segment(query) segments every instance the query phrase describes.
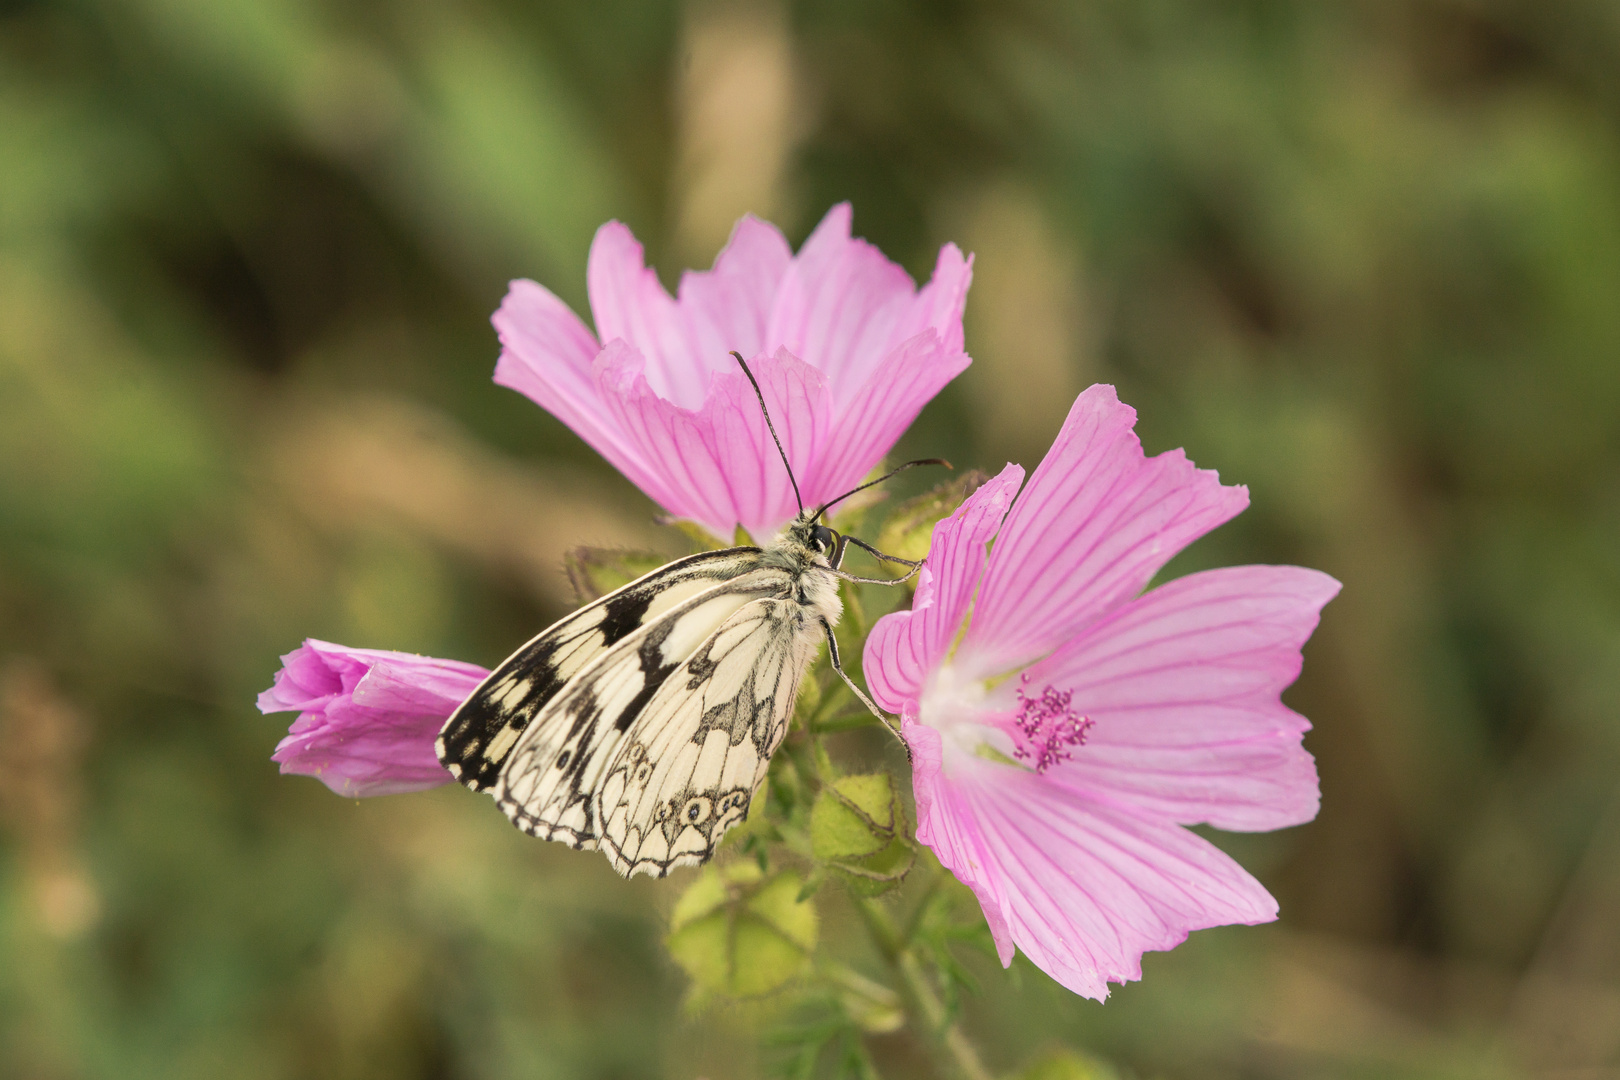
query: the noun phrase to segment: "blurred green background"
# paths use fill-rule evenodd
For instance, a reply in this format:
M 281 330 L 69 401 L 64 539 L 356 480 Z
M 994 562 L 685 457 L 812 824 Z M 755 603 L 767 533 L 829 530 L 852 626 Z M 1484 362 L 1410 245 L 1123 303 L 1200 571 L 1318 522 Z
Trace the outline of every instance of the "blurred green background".
M 512 276 L 533 276 L 584 311 L 584 259 L 594 227 L 613 216 L 631 223 L 666 279 L 709 261 L 742 211 L 774 218 L 797 244 L 833 201 L 853 200 L 858 231 L 923 278 L 946 239 L 978 255 L 966 331 L 976 365 L 933 404 L 899 449 L 983 467 L 1038 459 L 1076 391 L 1102 379 L 1138 408 L 1149 452 L 1177 446 L 1252 491 L 1253 507 L 1171 567 L 1288 560 L 1343 580 L 1288 700 L 1312 718 L 1325 802 L 1318 822 L 1275 835 L 1219 837 L 1282 901 L 1280 924 L 1199 933 L 1101 1006 L 1072 997 L 1020 960 L 1011 979 L 988 964 L 964 1022 L 998 1072 L 1062 1041 L 1140 1077 L 1620 1077 L 1620 10 L 1611 0 L 1000 0 L 521 4 L 507 0 L 5 0 L 0 3 L 0 1077 L 742 1077 L 764 1070 L 746 1008 L 689 1017 L 660 937 L 679 882 L 621 884 L 601 858 L 530 841 L 460 789 L 355 804 L 267 761 L 287 721 L 251 708 L 284 653 L 305 636 L 493 663 L 570 603 L 560 554 L 575 543 L 660 544 L 649 504 L 556 421 L 489 379 L 498 347 L 487 321 Z M 872 1040 L 885 1072 L 921 1075 L 917 1047 L 902 1033 Z M 856 932 L 834 898 L 822 912 L 831 939 Z

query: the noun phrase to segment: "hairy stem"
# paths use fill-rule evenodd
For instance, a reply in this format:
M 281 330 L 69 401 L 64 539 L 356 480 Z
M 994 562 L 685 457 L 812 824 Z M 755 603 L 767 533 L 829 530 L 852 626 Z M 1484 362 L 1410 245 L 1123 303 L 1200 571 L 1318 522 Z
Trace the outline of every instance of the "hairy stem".
M 950 1021 L 944 1004 L 928 980 L 919 960 L 903 939 L 886 909 L 876 899 L 862 899 L 856 903 L 867 929 L 886 960 L 899 976 L 914 1016 L 922 1020 L 930 1037 L 939 1041 L 961 1075 L 968 1080 L 991 1080 L 991 1075 L 982 1062 L 977 1051 L 957 1022 Z

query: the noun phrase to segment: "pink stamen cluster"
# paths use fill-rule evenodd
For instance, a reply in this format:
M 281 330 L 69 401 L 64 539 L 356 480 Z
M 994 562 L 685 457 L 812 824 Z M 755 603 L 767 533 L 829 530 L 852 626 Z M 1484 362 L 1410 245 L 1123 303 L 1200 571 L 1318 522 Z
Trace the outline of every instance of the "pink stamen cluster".
M 1016 693 L 1020 708 L 1013 720 L 1022 736 L 1014 756 L 1021 760 L 1033 760 L 1036 774 L 1043 774 L 1051 767 L 1072 757 L 1074 748 L 1084 744 L 1086 734 L 1093 725 L 1093 720 L 1080 714 L 1071 707 L 1072 691 L 1059 691 L 1049 684 L 1038 697 L 1030 697 L 1023 688 L 1030 680 L 1026 672 Z

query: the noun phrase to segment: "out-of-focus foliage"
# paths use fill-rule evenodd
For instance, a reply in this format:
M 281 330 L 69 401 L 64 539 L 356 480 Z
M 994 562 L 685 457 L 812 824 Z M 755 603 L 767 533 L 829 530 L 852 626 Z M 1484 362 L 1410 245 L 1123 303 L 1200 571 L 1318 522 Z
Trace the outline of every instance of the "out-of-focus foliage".
M 800 1066 L 809 1040 L 894 1076 L 927 1074 L 930 1060 L 872 983 L 855 902 L 831 880 L 816 893 L 822 937 L 850 966 L 826 1013 L 682 1009 L 689 982 L 663 951 L 675 896 L 692 880 L 621 883 L 601 859 L 521 837 L 485 802 L 455 789 L 354 805 L 267 762 L 284 721 L 251 710 L 282 653 L 304 636 L 494 663 L 572 601 L 562 555 L 580 544 L 682 549 L 648 524 L 652 510 L 553 419 L 488 381 L 496 349 L 487 321 L 509 277 L 531 276 L 582 307 L 585 251 L 597 223 L 627 219 L 665 274 L 709 259 L 740 212 L 774 216 L 797 242 L 832 201 L 853 199 L 858 230 L 923 276 L 946 238 L 978 253 L 967 330 L 976 365 L 928 410 L 900 449 L 993 470 L 1010 457 L 1033 465 L 1076 391 L 1104 379 L 1139 409 L 1150 451 L 1175 446 L 1252 490 L 1253 509 L 1182 557 L 1171 571 L 1242 561 L 1299 561 L 1343 579 L 1289 700 L 1313 719 L 1325 801 L 1319 821 L 1278 835 L 1217 837 L 1279 895 L 1280 925 L 1199 933 L 1101 1006 L 1072 998 L 1026 965 L 968 959 L 952 1002 L 994 1071 L 1044 1076 L 1601 1076 L 1620 1068 L 1620 234 L 1620 15 L 1601 0 L 1051 0 L 386 4 L 370 0 L 9 0 L 0 6 L 0 1068 L 4 1077 L 727 1077 Z M 850 734 L 852 770 L 885 750 L 871 731 Z M 780 1060 L 752 1049 L 759 1024 L 787 1032 Z

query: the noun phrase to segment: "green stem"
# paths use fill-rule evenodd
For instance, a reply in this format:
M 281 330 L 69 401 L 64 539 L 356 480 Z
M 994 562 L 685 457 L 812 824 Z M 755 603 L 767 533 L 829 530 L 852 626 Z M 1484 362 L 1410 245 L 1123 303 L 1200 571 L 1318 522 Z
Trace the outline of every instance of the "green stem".
M 926 1025 L 929 1035 L 938 1039 L 965 1080 L 992 1080 L 977 1051 L 957 1022 L 950 1021 L 944 1004 L 928 980 L 919 960 L 900 935 L 886 909 L 874 899 L 863 899 L 856 903 L 868 930 L 885 959 L 900 977 L 907 998 Z

